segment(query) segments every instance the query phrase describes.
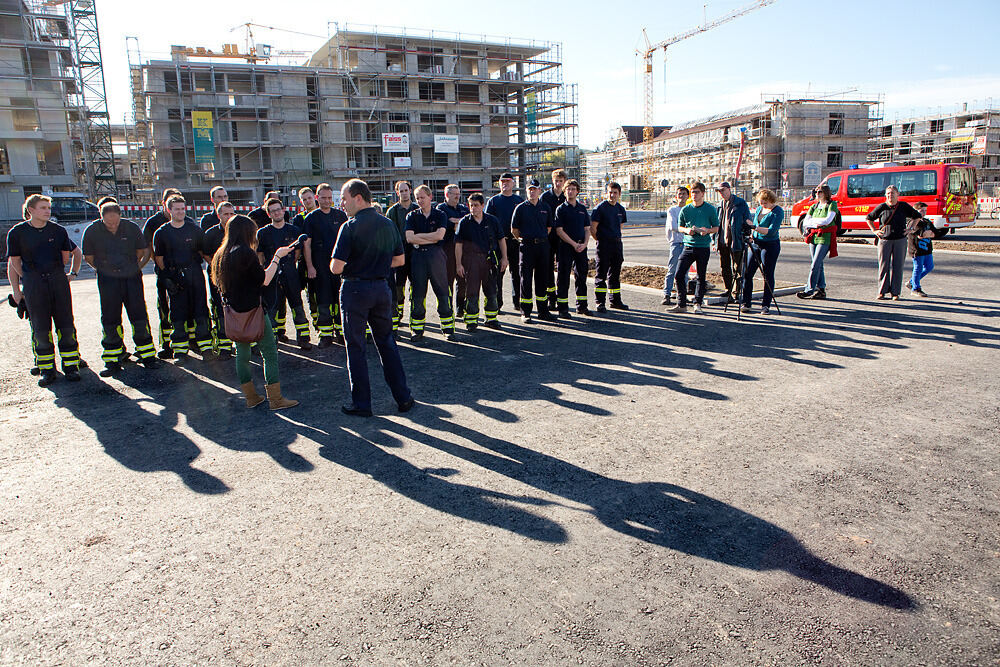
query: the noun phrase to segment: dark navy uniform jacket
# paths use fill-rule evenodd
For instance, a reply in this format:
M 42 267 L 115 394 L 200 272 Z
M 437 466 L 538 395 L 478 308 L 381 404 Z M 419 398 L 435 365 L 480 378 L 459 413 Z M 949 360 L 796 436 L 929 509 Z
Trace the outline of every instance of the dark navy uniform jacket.
M 484 212 L 482 222 L 477 222 L 472 214 L 467 215 L 460 221 L 456 239 L 464 244 L 474 243 L 485 255 L 498 250 L 498 244 L 500 239 L 504 238 L 500 221 L 493 215 Z
M 392 257 L 404 254 L 403 242 L 394 223 L 387 218 L 377 213 L 374 208 L 370 207 L 361 210 L 352 218 L 342 225 L 332 257 L 345 262 L 343 277 L 348 280 L 386 280 L 390 276 Z
M 572 206 L 567 202 L 565 202 L 556 209 L 555 222 L 554 227 L 559 228 L 563 228 L 566 234 L 573 240 L 578 243 L 583 241 L 585 232 L 589 225 L 589 216 L 586 208 L 579 202 Z
M 534 240 L 547 239 L 551 227 L 553 223 L 551 211 L 547 205 L 539 201 L 537 205 L 532 205 L 530 200 L 518 205 L 514 210 L 511 226 L 519 231 L 522 240 Z

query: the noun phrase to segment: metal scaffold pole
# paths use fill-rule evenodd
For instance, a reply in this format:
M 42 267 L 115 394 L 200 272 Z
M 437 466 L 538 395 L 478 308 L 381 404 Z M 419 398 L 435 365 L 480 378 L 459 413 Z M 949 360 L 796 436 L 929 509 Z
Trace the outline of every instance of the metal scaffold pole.
M 93 0 L 69 0 L 65 5 L 70 30 L 74 72 L 76 80 L 81 146 L 83 151 L 86 182 L 89 196 L 95 200 L 103 196 L 117 196 L 117 188 L 112 140 L 96 11 Z

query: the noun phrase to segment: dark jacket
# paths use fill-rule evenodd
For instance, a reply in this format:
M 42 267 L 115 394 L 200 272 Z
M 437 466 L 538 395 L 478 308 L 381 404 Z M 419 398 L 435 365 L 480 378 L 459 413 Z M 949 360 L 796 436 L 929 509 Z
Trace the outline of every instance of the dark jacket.
M 720 226 L 718 239 L 733 251 L 743 251 L 744 245 L 743 228 L 751 218 L 751 213 L 747 201 L 732 193 L 728 201 L 723 201 L 718 207 Z

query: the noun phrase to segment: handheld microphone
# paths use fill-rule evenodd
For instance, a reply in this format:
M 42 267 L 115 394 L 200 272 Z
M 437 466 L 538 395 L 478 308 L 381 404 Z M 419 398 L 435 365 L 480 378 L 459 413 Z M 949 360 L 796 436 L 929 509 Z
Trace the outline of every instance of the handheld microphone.
M 289 247 L 294 250 L 294 249 L 298 249 L 302 247 L 305 242 L 308 238 L 307 234 L 303 234 L 298 237 L 298 239 L 292 243 Z

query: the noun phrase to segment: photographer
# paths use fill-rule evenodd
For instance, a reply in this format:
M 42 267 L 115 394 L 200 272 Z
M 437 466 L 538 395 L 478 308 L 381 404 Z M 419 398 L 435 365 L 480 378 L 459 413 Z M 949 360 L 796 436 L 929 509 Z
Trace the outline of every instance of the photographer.
M 492 278 L 497 270 L 502 274 L 508 265 L 505 235 L 499 219 L 492 215 L 484 212 L 485 199 L 481 193 L 474 193 L 467 199 L 472 212 L 461 219 L 456 236 L 456 258 L 458 276 L 464 279 L 466 290 L 461 296 L 464 300 L 465 320 L 467 328 L 472 332 L 478 325 L 480 287 L 485 294 L 485 326 L 494 329 L 501 328 L 497 318 L 499 307 L 497 294 L 501 284 Z
M 773 297 L 775 265 L 780 251 L 779 231 L 784 217 L 784 211 L 777 203 L 777 197 L 771 190 L 763 189 L 757 195 L 758 205 L 750 225 L 752 230 L 751 241 L 742 291 L 742 313 L 753 313 L 751 306 L 754 276 L 758 268 L 762 268 L 765 284 L 763 292 L 761 314 L 770 314 L 770 307 Z
M 276 249 L 274 256 L 265 269 L 261 266 L 256 251 L 256 224 L 246 216 L 236 216 L 228 222 L 221 248 L 214 255 L 211 267 L 212 282 L 219 287 L 226 305 L 233 313 L 242 314 L 262 308 L 263 291 L 275 278 L 280 260 L 295 251 L 291 245 Z M 267 398 L 273 411 L 298 405 L 297 401 L 286 399 L 282 396 L 278 372 L 277 344 L 271 326 L 261 325 L 262 335 L 258 342 L 258 348 L 262 356 Z M 251 342 L 236 342 L 236 361 L 237 373 L 248 409 L 255 407 L 264 401 L 255 388 L 249 363 Z

